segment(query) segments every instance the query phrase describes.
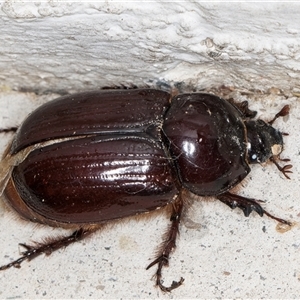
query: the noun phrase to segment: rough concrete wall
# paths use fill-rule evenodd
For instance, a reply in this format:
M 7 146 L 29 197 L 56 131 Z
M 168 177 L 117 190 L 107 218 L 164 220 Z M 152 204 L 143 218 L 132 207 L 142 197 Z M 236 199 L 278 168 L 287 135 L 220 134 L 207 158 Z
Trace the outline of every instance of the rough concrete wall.
M 177 248 L 163 274 L 166 284 L 184 277 L 184 285 L 170 294 L 162 294 L 151 279 L 156 269 L 144 270 L 153 257 L 169 222 L 168 217 L 158 216 L 151 219 L 123 223 L 48 257 L 41 257 L 23 265 L 21 269 L 10 269 L 0 274 L 0 298 L 28 298 L 32 299 L 75 298 L 91 299 L 116 298 L 160 298 L 164 299 L 217 298 L 298 298 L 300 293 L 299 216 L 300 207 L 299 144 L 300 111 L 299 98 L 299 3 L 226 3 L 222 4 L 185 2 L 136 2 L 70 3 L 53 1 L 28 3 L 5 1 L 0 7 L 0 129 L 19 125 L 29 112 L 39 105 L 56 97 L 56 92 L 71 92 L 118 84 L 150 85 L 165 88 L 174 85 L 184 90 L 205 90 L 240 100 L 249 100 L 251 109 L 257 109 L 259 117 L 270 120 L 285 103 L 291 106 L 291 116 L 276 121 L 275 127 L 291 135 L 285 137 L 285 148 L 282 158 L 290 157 L 295 168 L 290 180 L 286 180 L 272 164 L 251 166 L 251 172 L 239 191 L 243 196 L 266 200 L 263 206 L 272 213 L 295 222 L 292 230 L 281 234 L 276 222 L 253 213 L 246 219 L 238 208 L 233 211 L 218 201 L 196 201 L 183 222 Z M 21 221 L 16 217 L 0 209 L 0 266 L 19 256 L 17 244 L 21 242 L 39 241 L 66 232 Z M 10 138 L 10 134 L 1 134 L 0 145 L 2 153 Z M 230 86 L 230 89 L 219 89 L 220 85 Z
M 165 2 L 161 1 L 140 3 L 134 2 L 67 3 L 54 1 L 25 3 L 6 1 L 0 7 L 1 42 L 0 47 L 0 73 L 1 85 L 16 89 L 20 88 L 52 91 L 88 89 L 110 84 L 150 84 L 162 82 L 176 84 L 183 83 L 199 89 L 212 86 L 227 85 L 254 89 L 265 90 L 273 86 L 283 89 L 295 89 L 299 87 L 299 22 L 298 14 L 300 3 L 225 3 Z

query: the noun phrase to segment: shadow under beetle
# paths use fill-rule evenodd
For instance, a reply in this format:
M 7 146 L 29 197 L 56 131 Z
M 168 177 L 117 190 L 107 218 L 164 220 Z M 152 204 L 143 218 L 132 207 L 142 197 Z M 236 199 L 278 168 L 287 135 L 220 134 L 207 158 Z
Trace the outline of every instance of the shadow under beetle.
M 166 287 L 162 282 L 162 268 L 168 265 L 170 253 L 174 250 L 182 213 L 189 207 L 183 196 L 186 191 L 202 196 L 213 196 L 232 208 L 241 208 L 247 217 L 254 210 L 261 216 L 265 214 L 279 222 L 290 225 L 288 221 L 276 217 L 265 211 L 257 200 L 233 194 L 229 191 L 242 181 L 250 171 L 249 164 L 272 161 L 287 179 L 292 165 L 280 166 L 278 162 L 283 148 L 282 133 L 271 126 L 276 119 L 289 113 L 288 104 L 269 122 L 253 119 L 257 113 L 248 109 L 248 102 L 237 103 L 226 101 L 214 95 L 198 93 L 180 94 L 172 98 L 169 93 L 153 89 L 135 89 L 131 90 L 106 90 L 82 93 L 61 97 L 45 104 L 30 114 L 17 131 L 1 162 L 0 192 L 5 197 L 6 203 L 24 219 L 52 226 L 74 229 L 73 234 L 34 245 L 21 244 L 25 249 L 20 258 L 0 268 L 4 270 L 13 266 L 19 268 L 23 260 L 30 260 L 43 253 L 47 254 L 80 240 L 100 228 L 102 224 L 114 220 L 150 212 L 167 206 L 171 207 L 170 225 L 158 256 L 146 269 L 157 264 L 156 283 L 162 291 L 170 291 L 183 283 L 183 278 Z

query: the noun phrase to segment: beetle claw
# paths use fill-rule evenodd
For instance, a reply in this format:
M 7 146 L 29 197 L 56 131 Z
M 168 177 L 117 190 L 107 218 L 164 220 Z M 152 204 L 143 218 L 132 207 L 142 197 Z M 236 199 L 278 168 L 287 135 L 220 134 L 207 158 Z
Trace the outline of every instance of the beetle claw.
M 165 287 L 162 283 L 160 279 L 157 283 L 157 284 L 162 291 L 165 292 L 171 292 L 172 290 L 177 288 L 183 284 L 184 280 L 185 279 L 181 277 L 179 281 L 173 281 L 170 287 Z
M 178 288 L 184 282 L 184 278 L 182 276 L 179 281 L 173 281 L 171 285 L 172 286 L 166 287 L 167 286 L 163 285 L 162 274 L 162 268 L 169 265 L 169 260 L 167 256 L 163 255 L 162 255 L 156 259 L 151 263 L 147 266 L 146 270 L 147 270 L 153 266 L 153 265 L 158 264 L 158 268 L 156 274 L 155 273 L 156 279 L 156 285 L 164 292 L 170 292 L 174 289 Z

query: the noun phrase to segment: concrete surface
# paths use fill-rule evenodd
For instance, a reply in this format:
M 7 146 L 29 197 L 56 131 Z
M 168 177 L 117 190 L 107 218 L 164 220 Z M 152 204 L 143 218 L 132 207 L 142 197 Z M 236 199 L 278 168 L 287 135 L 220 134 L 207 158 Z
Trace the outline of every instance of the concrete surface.
M 282 156 L 291 158 L 294 169 L 290 180 L 286 180 L 277 170 L 274 165 L 254 166 L 239 194 L 266 200 L 264 207 L 270 212 L 278 216 L 295 222 L 293 229 L 281 234 L 276 222 L 266 217 L 261 218 L 256 214 L 252 214 L 249 218 L 245 218 L 240 210 L 232 211 L 220 202 L 201 199 L 195 202 L 181 228 L 181 233 L 177 248 L 170 261 L 170 267 L 163 272 L 166 283 L 184 277 L 185 281 L 183 286 L 169 294 L 163 294 L 155 287 L 152 278 L 156 268 L 145 271 L 146 267 L 154 256 L 156 249 L 169 222 L 165 216 L 156 216 L 147 220 L 131 220 L 95 234 L 91 238 L 46 257 L 42 256 L 30 262 L 24 262 L 21 269 L 11 269 L 0 273 L 0 298 L 11 299 L 21 298 L 40 299 L 75 299 L 144 298 L 182 299 L 193 298 L 298 298 L 300 291 L 300 252 L 299 221 L 300 212 L 299 189 L 299 98 L 281 95 L 253 93 L 243 97 L 237 90 L 230 95 L 241 100 L 247 99 L 251 100 L 251 108 L 259 109 L 259 115 L 269 119 L 285 104 L 291 104 L 291 113 L 289 117 L 276 121 L 276 127 L 290 134 L 285 139 L 286 148 Z M 20 220 L 8 212 L 1 210 L 0 217 L 1 234 L 0 239 L 2 246 L 0 264 L 5 264 L 19 256 L 18 242 L 40 241 L 47 237 L 65 233 L 63 231 L 31 224 Z M 55 95 L 39 96 L 29 93 L 8 92 L 0 94 L 0 128 L 4 127 L 18 125 L 26 112 Z M 9 134 L 1 134 L 2 149 L 8 143 Z

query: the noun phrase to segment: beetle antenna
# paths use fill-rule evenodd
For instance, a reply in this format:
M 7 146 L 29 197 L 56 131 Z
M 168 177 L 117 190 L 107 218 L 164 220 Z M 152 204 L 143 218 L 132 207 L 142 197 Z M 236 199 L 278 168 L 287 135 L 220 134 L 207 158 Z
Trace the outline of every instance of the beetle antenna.
M 272 120 L 267 123 L 271 125 L 272 125 L 277 118 L 282 117 L 283 117 L 289 114 L 290 110 L 290 106 L 289 105 L 285 105 L 275 116 Z
M 279 171 L 283 173 L 283 174 L 287 179 L 291 179 L 290 178 L 287 174 L 288 173 L 293 173 L 290 169 L 294 166 L 290 164 L 289 164 L 282 166 L 280 166 L 276 160 L 276 159 L 273 155 L 270 159 L 271 162 L 275 164 L 275 165 L 278 169 Z M 280 159 L 278 156 L 277 159 L 282 160 L 280 161 L 287 162 L 291 160 L 289 159 Z

